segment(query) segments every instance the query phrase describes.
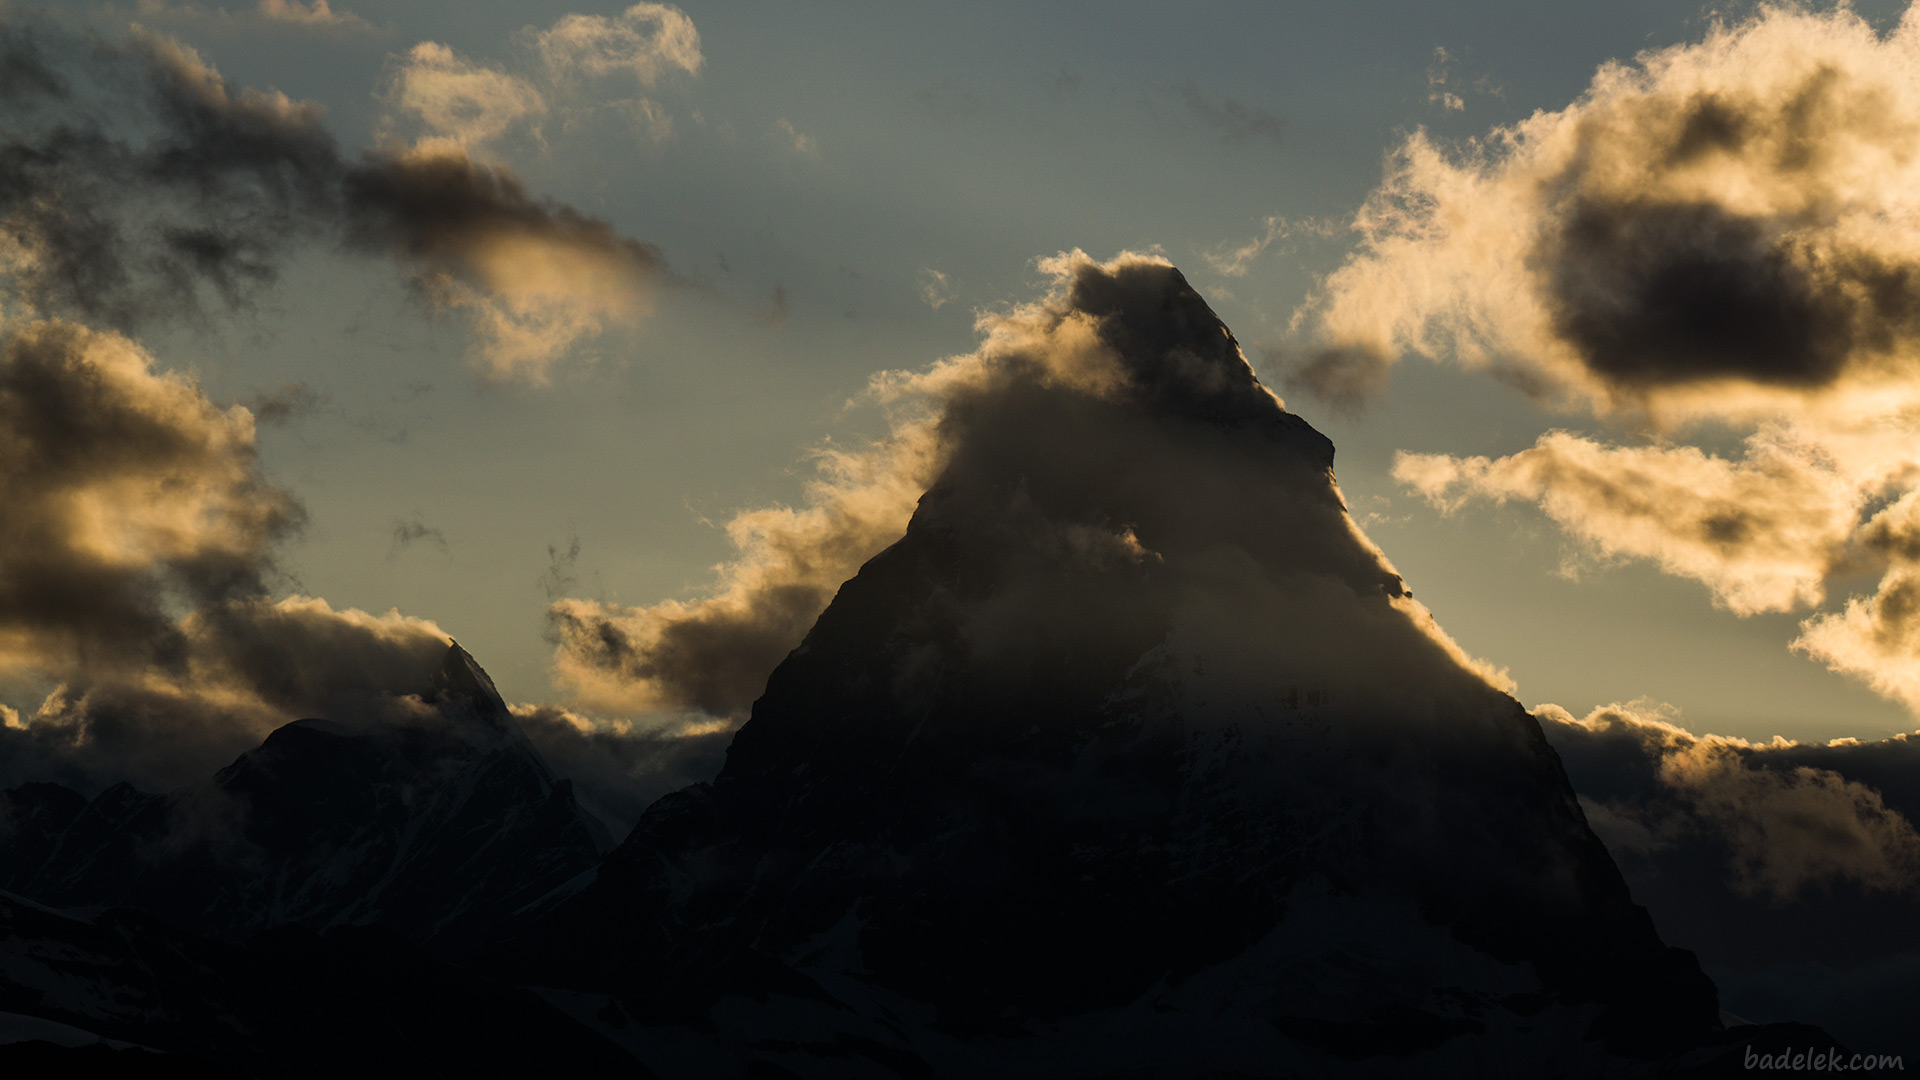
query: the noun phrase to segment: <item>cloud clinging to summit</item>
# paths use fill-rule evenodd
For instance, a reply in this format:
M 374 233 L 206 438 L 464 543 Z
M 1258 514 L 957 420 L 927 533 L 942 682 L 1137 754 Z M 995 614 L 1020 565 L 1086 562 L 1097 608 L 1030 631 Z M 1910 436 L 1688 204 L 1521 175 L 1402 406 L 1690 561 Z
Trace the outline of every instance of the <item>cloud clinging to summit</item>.
M 1031 576 L 978 616 L 976 649 L 1020 652 L 1012 643 L 1043 632 L 1031 626 L 996 626 L 1009 611 L 1082 610 L 1070 566 L 1109 568 L 1156 560 L 1125 521 L 1081 521 L 1040 507 L 1046 498 L 1093 504 L 1096 492 L 1065 496 L 1059 486 L 1087 483 L 1088 461 L 1110 461 L 1125 490 L 1104 493 L 1116 502 L 1138 502 L 1179 520 L 1179 537 L 1210 527 L 1237 537 L 1256 513 L 1243 504 L 1253 490 L 1271 515 L 1293 513 L 1296 500 L 1312 507 L 1313 524 L 1261 532 L 1261 558 L 1288 565 L 1267 547 L 1281 545 L 1312 567 L 1328 563 L 1368 585 L 1357 602 L 1345 583 L 1291 604 L 1325 605 L 1329 625 L 1412 619 L 1423 651 L 1437 646 L 1448 662 L 1498 685 L 1504 677 L 1461 653 L 1402 588 L 1378 550 L 1360 536 L 1310 453 L 1303 472 L 1324 488 L 1297 492 L 1278 480 L 1228 479 L 1219 469 L 1253 469 L 1248 460 L 1207 458 L 1159 426 L 1181 427 L 1195 411 L 1218 410 L 1220 424 L 1281 411 L 1277 400 L 1255 380 L 1234 340 L 1166 260 L 1127 253 L 1103 265 L 1077 251 L 1040 262 L 1054 281 L 1040 299 L 977 318 L 981 347 L 918 372 L 884 372 L 873 379 L 868 394 L 889 409 L 890 434 L 866 448 L 824 451 L 805 506 L 741 513 L 727 527 L 739 556 L 720 568 L 717 586 L 706 598 L 635 607 L 566 598 L 551 605 L 557 680 L 591 708 L 634 711 L 692 709 L 723 717 L 742 716 L 764 689 L 766 676 L 802 639 L 844 581 L 902 534 L 928 492 L 996 492 L 1024 460 L 1033 495 L 1008 507 L 974 507 L 976 527 L 994 533 L 1026 530 L 1034 566 L 1008 571 Z M 1223 564 L 1206 571 L 1185 564 L 1163 588 L 1207 595 L 1209 588 L 1180 576 L 1254 574 L 1252 588 L 1294 588 L 1261 578 L 1250 560 L 1220 555 Z M 1281 647 L 1281 655 L 1330 655 L 1329 664 L 1343 664 L 1330 635 Z M 1015 601 L 1020 589 L 1065 590 L 1050 603 Z M 941 513 L 967 521 L 969 512 L 949 497 Z M 1167 458 L 1151 468 L 1138 463 L 1162 450 Z M 1211 476 L 1212 490 L 1196 490 L 1194 476 Z

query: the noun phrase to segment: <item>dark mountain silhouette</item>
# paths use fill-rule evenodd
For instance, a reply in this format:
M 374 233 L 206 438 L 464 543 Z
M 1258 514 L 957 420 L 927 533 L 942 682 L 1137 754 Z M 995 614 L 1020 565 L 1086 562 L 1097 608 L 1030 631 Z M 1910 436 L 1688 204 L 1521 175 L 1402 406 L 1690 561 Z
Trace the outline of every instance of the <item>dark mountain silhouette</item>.
M 1070 265 L 1061 291 L 950 377 L 937 428 L 945 464 L 901 540 L 865 564 L 776 671 L 716 778 L 661 798 L 612 851 L 527 743 L 483 672 L 455 645 L 427 690 L 360 717 L 288 724 L 201 787 L 159 796 L 116 787 L 90 800 L 51 784 L 13 788 L 0 813 L 0 1020 L 116 1041 L 74 1050 L 45 1039 L 0 1045 L 0 1065 L 164 1072 L 190 1062 L 242 1075 L 435 1074 L 713 1077 L 1688 1076 L 1738 1071 L 1744 1049 L 1831 1045 L 1818 1030 L 1788 1025 L 1723 1030 L 1713 988 L 1688 953 L 1665 946 L 1588 824 L 1538 723 L 1445 637 L 1351 520 L 1332 476 L 1332 445 L 1258 384 L 1231 334 L 1171 266 L 1138 259 Z
M 1689 954 L 1664 946 L 1586 821 L 1534 718 L 1464 662 L 1349 519 L 1331 474 L 1332 445 L 1260 386 L 1227 330 L 1172 267 L 1144 262 L 1079 269 L 1054 314 L 1095 327 L 1106 370 L 1067 372 L 1044 355 L 1004 354 L 947 412 L 951 457 L 901 540 L 860 569 L 770 681 L 716 779 L 660 799 L 602 866 L 596 883 L 490 962 L 524 980 L 606 996 L 603 1029 L 665 1073 L 851 1075 L 1289 1075 L 1630 1073 L 1697 1048 L 1719 1028 L 1714 990 Z
M 32 784 L 6 792 L 12 826 L 0 834 L 0 887 L 51 906 L 137 906 L 183 928 L 235 941 L 280 926 L 382 925 L 447 957 L 499 934 L 522 911 L 589 872 L 609 844 L 603 827 L 576 807 L 568 781 L 555 781 L 517 728 L 488 677 L 456 643 L 416 704 L 400 700 L 350 722 L 305 720 L 283 726 L 204 785 L 168 794 L 148 794 L 120 784 L 89 801 L 56 785 Z

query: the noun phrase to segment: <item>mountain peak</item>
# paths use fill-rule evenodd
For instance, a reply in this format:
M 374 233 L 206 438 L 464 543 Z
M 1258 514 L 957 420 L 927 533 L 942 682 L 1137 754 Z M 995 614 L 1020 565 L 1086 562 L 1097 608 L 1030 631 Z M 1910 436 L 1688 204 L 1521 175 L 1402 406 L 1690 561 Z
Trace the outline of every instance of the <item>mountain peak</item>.
M 444 660 L 432 680 L 431 702 L 442 705 L 465 706 L 467 711 L 493 729 L 504 732 L 512 730 L 509 710 L 490 677 L 472 656 L 455 641 L 450 641 Z
M 634 1008 L 704 1009 L 724 995 L 766 998 L 767 985 L 825 988 L 866 1026 L 847 1033 L 937 1057 L 953 1032 L 990 1033 L 1006 1072 L 1041 1072 L 1066 1024 L 1115 1036 L 1075 1049 L 1086 1074 L 1154 1069 L 1232 1073 L 1328 1075 L 1348 1049 L 1431 1054 L 1432 1070 L 1509 1051 L 1505 1031 L 1574 1030 L 1598 1040 L 1571 1069 L 1543 1039 L 1514 1052 L 1523 1072 L 1605 1072 L 1608 1054 L 1652 1058 L 1712 1029 L 1715 993 L 1688 956 L 1667 951 L 1591 830 L 1539 725 L 1443 635 L 1349 516 L 1330 472 L 1331 444 L 1260 385 L 1232 336 L 1173 266 L 1135 255 L 1100 264 L 1076 253 L 1051 265 L 1063 287 L 1000 321 L 944 406 L 945 463 L 899 541 L 864 564 L 769 680 L 715 780 L 656 802 L 582 895 L 523 951 L 546 984 L 626 988 Z M 890 1018 L 919 1009 L 927 1029 L 904 1030 Z M 730 1046 L 761 1036 L 742 1027 L 721 1037 Z

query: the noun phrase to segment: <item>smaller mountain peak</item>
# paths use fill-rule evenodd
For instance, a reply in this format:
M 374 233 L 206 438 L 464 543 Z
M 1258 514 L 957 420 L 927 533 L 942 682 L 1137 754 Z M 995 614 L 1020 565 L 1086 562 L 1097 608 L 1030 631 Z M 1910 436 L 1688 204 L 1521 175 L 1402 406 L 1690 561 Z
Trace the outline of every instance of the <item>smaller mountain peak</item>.
M 432 678 L 433 698 L 437 703 L 465 703 L 475 716 L 494 728 L 503 731 L 511 730 L 510 712 L 491 679 L 470 653 L 453 640 L 440 668 Z

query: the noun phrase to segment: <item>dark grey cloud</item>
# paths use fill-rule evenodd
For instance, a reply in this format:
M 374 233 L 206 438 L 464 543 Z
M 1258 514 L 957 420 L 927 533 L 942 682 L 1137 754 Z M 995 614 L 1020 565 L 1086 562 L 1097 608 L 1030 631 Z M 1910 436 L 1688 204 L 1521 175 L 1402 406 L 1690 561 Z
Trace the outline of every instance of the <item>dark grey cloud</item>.
M 1715 202 L 1582 197 L 1573 201 L 1533 256 L 1550 269 L 1548 300 L 1555 328 L 1591 371 L 1610 384 L 1634 390 L 1719 379 L 1735 379 L 1790 388 L 1817 389 L 1837 382 L 1852 363 L 1867 363 L 1920 338 L 1920 255 L 1896 260 L 1867 249 L 1823 250 L 1780 219 L 1734 212 Z M 1750 123 L 1768 122 L 1757 110 Z
M 557 545 L 548 545 L 547 552 L 549 564 L 537 583 L 550 602 L 558 600 L 579 583 L 575 573 L 582 547 L 581 539 L 577 535 L 570 538 L 564 551 Z
M 280 425 L 304 418 L 319 410 L 326 400 L 326 396 L 303 382 L 288 382 L 256 393 L 243 401 L 257 423 L 264 425 Z
M 1386 180 L 1355 219 L 1364 243 L 1309 307 L 1323 344 L 1396 359 L 1410 352 L 1526 371 L 1540 393 L 1611 406 L 1661 406 L 1736 415 L 1758 400 L 1784 400 L 1900 380 L 1920 342 L 1920 233 L 1915 227 L 1913 134 L 1920 122 L 1920 85 L 1906 60 L 1916 31 L 1910 22 L 1882 34 L 1852 11 L 1766 6 L 1745 18 L 1714 26 L 1704 39 L 1602 67 L 1580 99 L 1452 151 L 1417 132 L 1393 155 Z
M 1269 111 L 1226 96 L 1202 90 L 1191 81 L 1185 81 L 1173 89 L 1173 94 L 1191 117 L 1231 142 L 1238 142 L 1257 139 L 1278 144 L 1287 126 L 1280 117 Z
M 444 531 L 426 524 L 417 513 L 412 518 L 396 520 L 392 532 L 392 543 L 389 554 L 390 559 L 417 543 L 425 542 L 436 548 L 444 555 L 450 554 L 450 547 Z
M 1391 368 L 1391 360 L 1360 346 L 1312 348 L 1296 361 L 1279 349 L 1269 353 L 1268 358 L 1281 372 L 1282 384 L 1290 391 L 1303 391 L 1337 409 L 1351 413 L 1359 410 L 1385 387 Z
M 34 308 L 124 330 L 201 311 L 207 303 L 241 306 L 275 278 L 288 252 L 298 244 L 334 239 L 357 251 L 398 260 L 427 298 L 468 312 L 480 334 L 479 355 L 490 374 L 541 381 L 561 350 L 610 322 L 631 322 L 644 314 L 664 264 L 655 248 L 621 236 L 602 220 L 533 197 L 506 169 L 474 161 L 458 146 L 388 147 L 349 159 L 324 127 L 320 107 L 249 89 L 234 91 L 189 48 L 145 31 L 119 41 L 76 38 L 33 18 L 0 22 L 0 48 L 16 72 L 0 85 L 0 240 L 9 250 L 11 289 Z

